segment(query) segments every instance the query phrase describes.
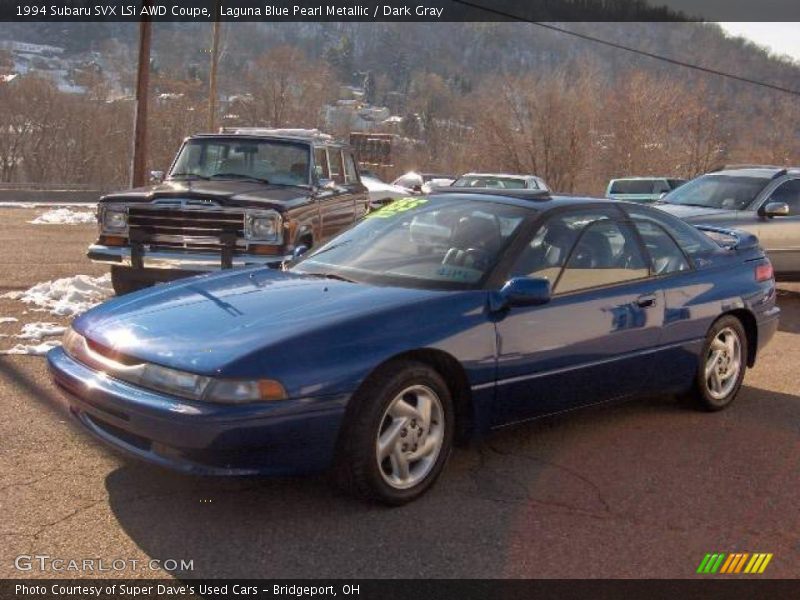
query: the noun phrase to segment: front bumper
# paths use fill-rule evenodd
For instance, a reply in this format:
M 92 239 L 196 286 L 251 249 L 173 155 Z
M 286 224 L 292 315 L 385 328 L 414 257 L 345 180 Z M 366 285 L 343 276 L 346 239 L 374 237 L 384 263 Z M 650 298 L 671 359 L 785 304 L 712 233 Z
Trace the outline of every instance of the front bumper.
M 128 247 L 109 246 L 98 244 L 94 244 L 89 247 L 87 254 L 88 258 L 94 262 L 112 265 L 143 268 L 180 270 L 193 272 L 216 271 L 223 267 L 220 253 L 201 253 L 181 250 L 159 251 L 143 250 L 140 258 L 141 264 L 136 264 L 140 261 L 134 259 L 132 249 Z M 292 256 L 270 255 L 232 255 L 230 266 L 235 268 L 253 266 L 276 266 Z
M 155 464 L 188 473 L 206 475 L 279 475 L 321 471 L 330 466 L 334 454 L 337 436 L 349 395 L 297 399 L 278 402 L 233 406 L 196 402 L 171 397 L 107 377 L 69 357 L 61 347 L 47 354 L 48 365 L 54 382 L 66 398 L 70 412 L 84 428 L 102 441 L 127 455 Z

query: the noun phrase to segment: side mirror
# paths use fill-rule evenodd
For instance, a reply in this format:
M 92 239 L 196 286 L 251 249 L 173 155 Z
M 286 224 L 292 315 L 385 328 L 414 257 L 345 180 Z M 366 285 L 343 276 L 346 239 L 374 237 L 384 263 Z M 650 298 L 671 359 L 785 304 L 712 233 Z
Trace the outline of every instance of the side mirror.
M 149 181 L 152 183 L 161 183 L 164 179 L 164 171 L 158 170 L 152 170 L 149 174 Z
M 790 209 L 788 204 L 784 202 L 768 202 L 765 206 L 763 212 L 764 216 L 768 217 L 787 216 L 790 214 Z
M 308 251 L 308 247 L 304 245 L 299 245 L 293 250 L 292 255 L 293 259 L 298 259 Z
M 659 200 L 661 200 L 666 196 L 668 192 L 661 192 L 658 197 Z
M 551 297 L 550 280 L 543 278 L 519 277 L 515 277 L 506 282 L 496 295 L 493 308 L 497 310 L 507 307 L 518 306 L 527 306 L 540 305 L 549 302 Z

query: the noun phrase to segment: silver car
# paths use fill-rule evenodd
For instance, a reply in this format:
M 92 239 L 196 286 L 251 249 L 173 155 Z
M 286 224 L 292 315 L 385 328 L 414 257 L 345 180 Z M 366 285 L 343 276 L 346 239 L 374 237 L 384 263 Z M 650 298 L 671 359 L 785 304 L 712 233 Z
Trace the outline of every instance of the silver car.
M 727 167 L 698 177 L 666 195 L 656 206 L 661 209 L 692 223 L 742 229 L 757 235 L 762 246 L 766 249 L 777 276 L 784 279 L 800 279 L 800 168 L 786 168 L 748 165 Z
M 606 192 L 606 197 L 613 199 L 637 202 L 653 202 L 659 200 L 671 191 L 686 183 L 684 179 L 661 177 L 627 177 L 610 180 Z
M 493 189 L 524 189 L 550 191 L 550 189 L 543 179 L 535 175 L 527 175 L 496 173 L 465 173 L 458 178 L 451 185 L 455 187 Z

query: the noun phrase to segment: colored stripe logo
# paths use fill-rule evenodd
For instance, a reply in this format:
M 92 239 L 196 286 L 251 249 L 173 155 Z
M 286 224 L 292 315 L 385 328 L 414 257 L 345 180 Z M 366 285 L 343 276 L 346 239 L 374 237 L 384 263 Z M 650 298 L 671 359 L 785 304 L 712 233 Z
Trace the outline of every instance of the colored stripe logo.
M 696 571 L 699 574 L 759 574 L 764 573 L 767 566 L 773 557 L 772 553 L 709 553 L 704 556 Z

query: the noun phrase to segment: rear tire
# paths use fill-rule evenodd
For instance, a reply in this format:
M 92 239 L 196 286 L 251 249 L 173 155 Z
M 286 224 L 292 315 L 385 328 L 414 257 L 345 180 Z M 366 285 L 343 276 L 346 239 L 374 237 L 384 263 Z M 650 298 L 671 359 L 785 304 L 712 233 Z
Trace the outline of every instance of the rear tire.
M 124 267 L 111 266 L 111 280 L 112 286 L 117 296 L 120 296 L 140 290 L 151 286 L 151 283 L 140 280 L 133 277 L 132 269 Z
M 729 315 L 719 318 L 709 330 L 699 360 L 698 370 L 692 388 L 688 394 L 689 398 L 698 409 L 709 411 L 719 411 L 729 406 L 735 399 L 741 387 L 747 366 L 748 346 L 748 339 L 742 323 L 738 318 Z
M 353 404 L 346 413 L 336 459 L 335 475 L 340 485 L 360 498 L 390 505 L 402 505 L 419 497 L 431 487 L 442 472 L 452 448 L 455 422 L 451 394 L 442 377 L 431 367 L 415 361 L 395 361 L 386 365 L 368 379 L 352 400 Z

